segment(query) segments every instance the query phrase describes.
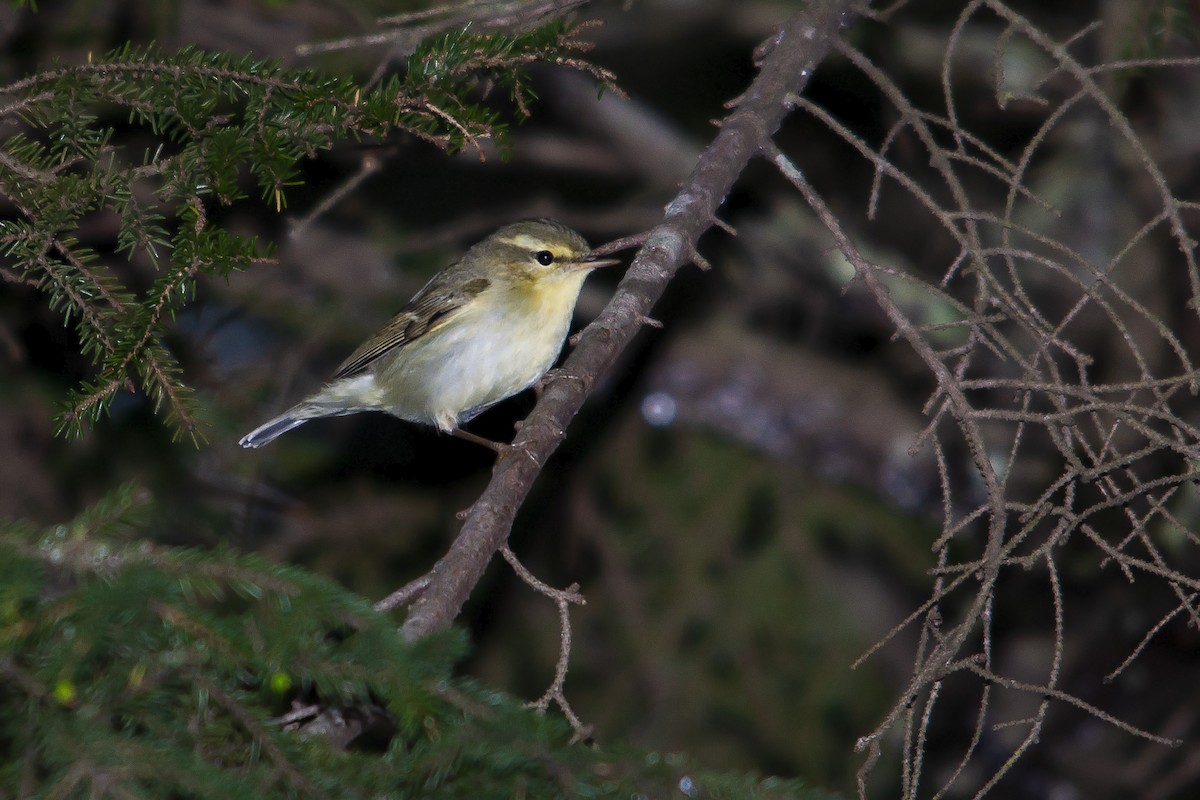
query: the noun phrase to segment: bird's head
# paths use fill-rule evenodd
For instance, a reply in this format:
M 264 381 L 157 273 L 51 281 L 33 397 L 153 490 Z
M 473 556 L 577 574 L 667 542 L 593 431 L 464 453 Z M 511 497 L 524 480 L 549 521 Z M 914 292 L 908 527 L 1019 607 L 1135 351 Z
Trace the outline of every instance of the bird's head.
M 468 254 L 480 272 L 488 277 L 512 280 L 526 279 L 535 281 L 574 272 L 586 273 L 590 270 L 619 263 L 617 259 L 601 259 L 592 257 L 587 242 L 577 232 L 553 220 L 541 219 L 518 222 L 502 227 L 486 239 L 474 246 Z

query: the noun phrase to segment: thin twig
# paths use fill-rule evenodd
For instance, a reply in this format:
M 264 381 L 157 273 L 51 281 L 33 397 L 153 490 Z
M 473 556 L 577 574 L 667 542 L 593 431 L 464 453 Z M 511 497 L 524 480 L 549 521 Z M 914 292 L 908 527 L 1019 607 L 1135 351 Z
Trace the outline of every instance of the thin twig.
M 574 730 L 572 743 L 589 739 L 592 735 L 592 726 L 584 724 L 568 702 L 564 690 L 569 664 L 572 636 L 569 615 L 569 606 L 573 603 L 583 605 L 586 601 L 578 591 L 578 585 L 574 584 L 566 589 L 557 589 L 546 584 L 534 576 L 517 558 L 508 546 L 504 545 L 500 550 L 501 554 L 523 581 L 537 592 L 551 599 L 558 609 L 560 625 L 560 652 L 552 682 L 542 696 L 528 705 L 544 712 L 552 702 L 558 706 Z

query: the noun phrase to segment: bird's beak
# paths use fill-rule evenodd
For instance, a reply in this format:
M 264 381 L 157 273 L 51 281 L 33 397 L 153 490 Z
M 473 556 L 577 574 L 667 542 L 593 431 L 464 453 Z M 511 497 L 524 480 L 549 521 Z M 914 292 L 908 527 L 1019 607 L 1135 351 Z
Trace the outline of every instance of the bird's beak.
M 621 263 L 620 259 L 600 259 L 591 254 L 587 254 L 574 263 L 574 269 L 579 270 L 590 270 L 603 267 L 615 265 Z

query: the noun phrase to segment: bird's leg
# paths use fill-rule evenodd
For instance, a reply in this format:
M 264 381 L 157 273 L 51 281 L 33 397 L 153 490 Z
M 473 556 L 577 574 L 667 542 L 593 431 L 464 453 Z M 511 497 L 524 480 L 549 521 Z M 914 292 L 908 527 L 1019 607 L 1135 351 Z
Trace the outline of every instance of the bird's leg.
M 534 455 L 527 448 L 490 440 L 471 433 L 456 427 L 451 429 L 450 433 L 457 437 L 486 447 L 494 451 L 498 456 L 496 466 L 498 466 L 501 458 L 518 453 L 525 453 L 540 469 L 542 465 Z
M 452 435 L 467 441 L 486 447 L 501 456 L 506 455 L 514 449 L 512 445 L 490 440 L 457 427 L 454 427 L 449 431 Z
M 535 381 L 532 386 L 535 396 L 536 401 L 540 402 L 544 393 L 546 388 L 554 377 L 559 372 L 559 368 L 554 368 L 549 370 Z

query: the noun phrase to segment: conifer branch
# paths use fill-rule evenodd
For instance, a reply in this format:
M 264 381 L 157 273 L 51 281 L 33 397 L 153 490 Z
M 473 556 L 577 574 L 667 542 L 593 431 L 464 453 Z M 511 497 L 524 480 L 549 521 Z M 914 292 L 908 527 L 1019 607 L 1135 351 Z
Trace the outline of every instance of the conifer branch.
M 230 205 L 245 200 L 244 174 L 252 175 L 265 202 L 283 208 L 286 188 L 301 182 L 301 162 L 348 139 L 378 139 L 407 134 L 450 153 L 468 146 L 482 153 L 483 139 L 505 140 L 508 123 L 499 112 L 476 99 L 480 84 L 505 86 L 523 117 L 532 96 L 527 84 L 527 69 L 536 62 L 555 62 L 586 70 L 610 83 L 612 75 L 578 58 L 585 45 L 575 37 L 575 28 L 553 21 L 515 34 L 450 32 L 418 46 L 401 74 L 365 90 L 349 79 L 283 68 L 273 61 L 186 49 L 173 54 L 126 46 L 95 62 L 56 67 L 0 88 L 10 101 L 0 109 L 0 120 L 11 120 L 19 131 L 0 141 L 0 197 L 18 211 L 14 218 L 0 220 L 0 272 L 6 281 L 37 285 L 45 301 L 74 326 L 97 373 L 73 390 L 59 418 L 60 431 L 77 435 L 108 410 L 118 390 L 134 387 L 133 376 L 176 435 L 202 438 L 192 398 L 174 354 L 163 344 L 170 320 L 194 298 L 196 282 L 203 276 L 224 276 L 270 257 L 270 247 L 207 224 L 205 204 Z M 159 142 L 140 163 L 129 163 L 115 127 L 99 121 L 96 109 L 107 106 L 127 110 L 131 125 Z M 116 215 L 120 222 L 113 255 L 103 258 L 77 240 L 81 219 L 97 212 Z M 143 292 L 129 269 L 142 257 L 165 273 Z

